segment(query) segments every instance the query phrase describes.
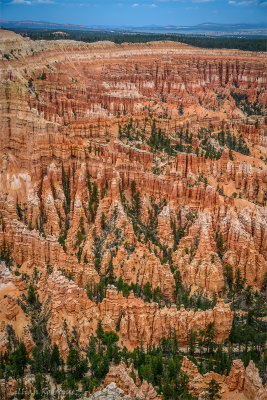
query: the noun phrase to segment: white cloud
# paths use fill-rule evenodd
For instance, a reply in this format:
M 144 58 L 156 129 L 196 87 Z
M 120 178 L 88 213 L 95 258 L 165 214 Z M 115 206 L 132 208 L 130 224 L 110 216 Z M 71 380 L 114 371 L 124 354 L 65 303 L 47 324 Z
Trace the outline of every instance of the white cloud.
M 11 0 L 13 1 L 9 4 L 16 4 L 31 5 L 32 3 L 32 2 L 28 0 Z
M 11 4 L 18 5 L 27 5 L 50 4 L 54 4 L 56 3 L 52 0 L 13 0 L 9 3 Z
M 192 0 L 193 3 L 206 3 L 214 1 L 215 0 Z
M 256 5 L 258 3 L 257 0 L 243 0 L 239 1 L 233 0 L 232 0 L 228 1 L 229 6 L 230 5 L 239 6 L 245 6 Z
M 143 4 L 135 3 L 130 6 L 134 8 L 141 7 L 156 8 L 157 6 L 157 5 L 153 3 L 151 4 Z
M 33 2 L 35 3 L 33 4 L 52 4 L 56 3 L 52 0 L 37 0 Z

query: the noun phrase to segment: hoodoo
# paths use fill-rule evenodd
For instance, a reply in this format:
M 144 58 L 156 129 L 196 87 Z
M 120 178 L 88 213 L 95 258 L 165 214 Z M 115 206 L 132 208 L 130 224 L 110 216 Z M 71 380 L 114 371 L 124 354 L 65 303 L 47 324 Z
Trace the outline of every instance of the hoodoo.
M 27 398 L 42 399 L 46 398 L 121 399 L 218 399 L 266 399 L 264 363 L 266 266 L 267 251 L 266 196 L 267 183 L 266 162 L 267 53 L 220 49 L 203 49 L 176 42 L 162 41 L 139 44 L 104 42 L 88 43 L 70 40 L 32 40 L 6 30 L 0 30 L 0 125 L 0 397 L 6 399 L 16 396 L 21 388 Z M 77 393 L 77 397 L 55 397 L 56 386 L 61 393 Z

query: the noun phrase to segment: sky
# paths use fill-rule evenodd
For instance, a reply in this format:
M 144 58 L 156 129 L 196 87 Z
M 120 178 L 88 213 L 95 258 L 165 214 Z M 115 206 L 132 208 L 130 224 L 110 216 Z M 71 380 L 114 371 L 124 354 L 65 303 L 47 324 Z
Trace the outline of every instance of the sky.
M 0 20 L 18 21 L 24 20 L 41 21 L 61 23 L 68 23 L 89 26 L 146 26 L 153 25 L 164 26 L 168 25 L 185 26 L 191 26 L 206 22 L 223 23 L 258 23 L 267 22 L 267 0 L 77 0 L 0 0 Z

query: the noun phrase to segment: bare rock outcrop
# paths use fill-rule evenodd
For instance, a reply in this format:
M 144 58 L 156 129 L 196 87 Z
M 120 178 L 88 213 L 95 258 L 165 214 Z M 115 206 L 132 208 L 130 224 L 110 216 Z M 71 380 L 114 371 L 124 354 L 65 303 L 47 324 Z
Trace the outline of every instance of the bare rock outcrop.
M 164 337 L 176 334 L 178 340 L 181 345 L 188 343 L 191 329 L 195 331 L 206 328 L 209 323 L 213 323 L 216 342 L 221 342 L 227 338 L 231 329 L 233 314 L 228 306 L 220 298 L 213 310 L 195 312 L 191 310 L 187 310 L 182 306 L 180 310 L 175 307 L 159 309 L 157 303 L 147 303 L 131 294 L 127 299 L 113 286 L 108 288 L 105 299 L 101 303 L 97 304 L 89 300 L 84 289 L 80 288 L 73 282 L 64 277 L 60 271 L 55 271 L 47 277 L 42 278 L 39 285 L 41 295 L 43 300 L 50 298 L 51 317 L 48 326 L 52 342 L 56 342 L 65 353 L 68 348 L 68 341 L 66 329 L 63 323 L 64 319 L 69 331 L 73 330 L 74 325 L 78 335 L 80 344 L 83 348 L 96 329 L 98 320 L 101 320 L 105 330 L 116 330 L 119 321 L 119 327 L 120 345 L 126 345 L 129 349 L 141 344 L 156 344 Z
M 163 397 L 157 395 L 155 390 L 152 385 L 147 383 L 148 382 L 144 380 L 141 385 L 141 381 L 137 378 L 135 383 L 133 379 L 129 374 L 136 375 L 136 371 L 132 368 L 127 369 L 124 363 L 119 365 L 111 367 L 105 379 L 104 385 L 108 388 L 110 384 L 115 383 L 117 387 L 123 390 L 125 394 L 126 394 L 131 398 L 138 398 L 144 400 L 159 400 Z
M 180 346 L 188 343 L 191 330 L 198 331 L 213 323 L 216 343 L 222 342 L 229 337 L 234 314 L 220 297 L 224 296 L 226 282 L 224 273 L 226 265 L 232 267 L 234 277 L 238 269 L 248 285 L 259 292 L 262 288 L 267 270 L 267 229 L 266 202 L 267 176 L 265 163 L 267 143 L 265 134 L 267 94 L 266 54 L 223 49 L 201 49 L 174 42 L 117 45 L 110 42 L 87 43 L 71 41 L 34 41 L 5 30 L 0 33 L 0 257 L 6 264 L 0 263 L 0 349 L 5 350 L 7 345 L 6 326 L 10 324 L 19 338 L 23 337 L 30 351 L 33 345 L 27 326 L 29 321 L 16 301 L 25 293 L 37 270 L 39 279 L 34 282 L 42 303 L 48 302 L 51 313 L 47 326 L 52 344 L 58 343 L 65 357 L 69 349 L 70 333 L 75 328 L 80 346 L 84 348 L 96 330 L 98 320 L 102 321 L 105 330 L 118 330 L 120 345 L 133 349 L 142 342 L 146 345 L 157 344 L 162 338 L 176 334 Z M 198 392 L 211 376 L 221 379 L 227 391 L 243 393 L 250 398 L 257 396 L 262 400 L 264 393 L 252 363 L 245 371 L 240 361 L 235 361 L 229 377 L 223 379 L 212 373 L 202 379 L 192 365 L 183 365 L 195 375 L 194 391 Z M 218 297 L 216 307 L 205 311 L 195 311 L 176 306 L 179 283 L 190 291 Z M 138 298 L 132 293 L 126 298 L 110 284 L 138 288 Z M 152 388 L 148 385 L 139 389 L 148 399 Z M 148 283 L 150 292 L 147 297 L 142 292 Z M 93 293 L 89 299 L 86 292 L 87 287 Z
M 259 375 L 259 372 L 255 365 L 253 361 L 251 360 L 246 370 L 244 381 L 244 393 L 249 400 L 256 399 L 267 399 L 267 388 L 262 386 L 262 381 Z
M 262 384 L 262 381 L 259 375 L 259 372 L 252 360 L 246 369 L 245 368 L 242 361 L 238 359 L 233 361 L 229 376 L 220 375 L 212 371 L 202 376 L 198 371 L 198 367 L 186 358 L 188 357 L 183 357 L 182 369 L 189 377 L 189 387 L 190 391 L 193 394 L 198 396 L 202 394 L 207 390 L 209 382 L 213 379 L 219 383 L 221 387 L 221 395 L 223 400 L 227 400 L 229 398 L 233 398 L 233 392 L 238 399 L 242 393 L 243 398 L 248 400 L 263 399 L 267 399 L 267 391 Z

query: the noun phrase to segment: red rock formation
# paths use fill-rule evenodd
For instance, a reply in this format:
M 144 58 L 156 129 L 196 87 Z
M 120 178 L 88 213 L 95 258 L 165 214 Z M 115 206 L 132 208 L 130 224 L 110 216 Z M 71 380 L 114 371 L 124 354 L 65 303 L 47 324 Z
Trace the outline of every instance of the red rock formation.
M 226 378 L 226 382 L 228 386 L 230 391 L 233 391 L 237 389 L 240 393 L 244 389 L 245 369 L 242 361 L 238 359 L 239 360 L 234 360 L 233 363 L 229 376 Z
M 12 273 L 19 267 L 31 277 L 36 268 L 42 275 L 38 289 L 43 300 L 51 296 L 52 315 L 48 325 L 52 341 L 59 343 L 65 354 L 68 347 L 68 333 L 61 322 L 64 317 L 70 330 L 77 325 L 80 344 L 85 345 L 96 328 L 97 320 L 102 318 L 105 329 L 115 329 L 120 318 L 120 343 L 132 348 L 140 343 L 155 344 L 163 337 L 175 332 L 181 345 L 187 343 L 190 329 L 199 330 L 214 322 L 216 340 L 220 342 L 228 337 L 232 322 L 232 312 L 220 299 L 213 310 L 195 312 L 176 308 L 161 308 L 131 295 L 127 299 L 113 289 L 107 290 L 106 298 L 98 305 L 88 299 L 85 290 L 87 283 L 93 287 L 107 278 L 106 274 L 112 260 L 114 278 L 142 286 L 149 282 L 153 290 L 160 288 L 165 301 L 175 302 L 175 272 L 179 269 L 183 284 L 194 290 L 200 289 L 209 294 L 222 294 L 224 285 L 224 266 L 231 265 L 235 274 L 238 268 L 248 284 L 259 290 L 264 282 L 267 253 L 265 199 L 267 176 L 264 162 L 267 143 L 265 139 L 266 119 L 262 116 L 246 119 L 244 111 L 235 101 L 232 93 L 245 94 L 251 104 L 256 101 L 263 114 L 266 107 L 266 54 L 232 50 L 200 49 L 173 42 L 116 45 L 110 42 L 89 44 L 69 41 L 32 41 L 10 32 L 1 31 L 0 43 L 1 71 L 0 98 L 0 247 L 8 246 L 13 262 Z M 5 323 L 11 322 L 20 338 L 27 319 L 16 306 L 16 300 L 26 288 L 22 281 L 13 276 L 8 297 L 1 296 L 1 339 L 5 347 Z M 219 145 L 216 135 L 223 127 L 238 139 L 239 130 L 251 152 L 248 156 Z M 155 151 L 151 143 L 152 132 L 160 128 L 172 147 L 180 145 L 179 131 L 192 138 L 183 140 L 184 151 Z M 207 143 L 222 153 L 221 157 L 209 157 L 204 150 L 203 137 Z M 220 258 L 216 242 L 220 231 L 223 236 L 223 250 Z M 231 383 L 240 380 L 236 371 Z M 59 271 L 74 279 L 69 282 Z M 133 197 L 140 191 L 140 198 Z
M 23 311 L 18 305 L 17 300 L 25 290 L 26 284 L 22 281 L 21 276 L 14 276 L 9 270 L 5 263 L 1 261 L 0 266 L 0 336 L 0 352 L 4 352 L 7 351 L 8 345 L 7 325 L 11 326 L 21 340 L 22 337 L 28 351 L 31 351 L 33 347 L 33 341 L 29 330 L 28 323 L 29 322 L 27 317 Z
M 110 368 L 109 372 L 106 376 L 104 386 L 108 386 L 110 383 L 115 382 L 116 386 L 123 390 L 125 394 L 126 394 L 133 398 L 137 397 L 141 399 L 148 400 L 159 400 L 163 397 L 157 395 L 155 390 L 152 385 L 145 380 L 141 383 L 138 377 L 137 371 L 132 368 L 127 369 L 126 364 L 121 364 Z M 137 383 L 136 385 L 133 379 L 129 374 L 130 373 L 137 375 Z
M 260 378 L 258 369 L 255 366 L 255 365 L 252 360 L 251 360 L 247 368 L 246 367 L 246 372 L 244 382 L 244 393 L 247 397 L 247 398 L 251 400 L 254 399 L 267 399 L 267 389 L 263 387 L 261 378 Z
M 189 377 L 189 387 L 191 392 L 196 395 L 204 394 L 208 387 L 209 382 L 214 379 L 220 384 L 221 388 L 220 394 L 223 400 L 238 398 L 251 400 L 256 399 L 267 399 L 267 390 L 263 386 L 258 370 L 251 360 L 246 370 L 241 360 L 234 360 L 229 376 L 220 375 L 211 371 L 203 376 L 199 373 L 196 365 L 195 365 L 184 356 L 182 366 L 182 371 L 186 373 Z M 242 394 L 242 397 L 239 395 Z
M 125 345 L 129 348 L 133 348 L 141 344 L 156 344 L 164 337 L 176 334 L 179 344 L 183 345 L 189 342 L 190 330 L 198 331 L 206 328 L 209 323 L 214 323 L 215 340 L 219 342 L 223 341 L 228 337 L 232 323 L 233 315 L 228 306 L 220 299 L 213 310 L 193 312 L 185 310 L 183 305 L 179 311 L 174 305 L 170 308 L 159 309 L 156 303 L 146 303 L 132 294 L 127 298 L 123 297 L 121 292 L 117 292 L 116 288 L 110 287 L 107 291 L 105 299 L 97 305 L 88 299 L 85 291 L 67 279 L 59 272 L 54 272 L 46 278 L 41 278 L 40 283 L 40 291 L 43 300 L 50 298 L 51 317 L 48 324 L 48 328 L 52 343 L 56 342 L 64 353 L 68 348 L 66 331 L 63 322 L 65 320 L 70 333 L 75 325 L 81 347 L 85 346 L 91 335 L 95 333 L 98 320 L 101 320 L 105 330 L 116 330 L 118 320 L 120 320 L 119 330 L 120 344 Z

